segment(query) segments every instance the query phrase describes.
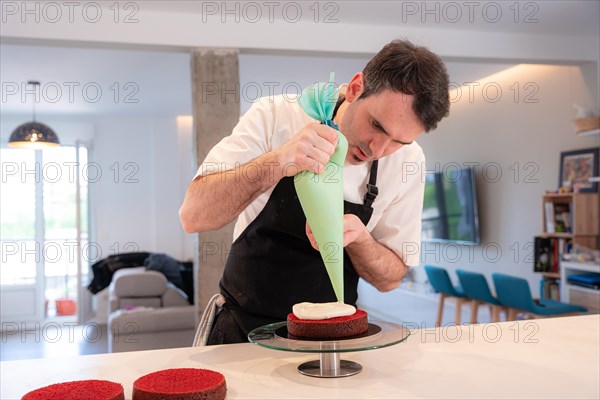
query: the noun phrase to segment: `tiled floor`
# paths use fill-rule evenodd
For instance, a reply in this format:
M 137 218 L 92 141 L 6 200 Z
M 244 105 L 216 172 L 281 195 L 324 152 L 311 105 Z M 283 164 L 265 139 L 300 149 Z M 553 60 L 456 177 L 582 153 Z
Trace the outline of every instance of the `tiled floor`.
M 414 290 L 402 287 L 393 291 L 385 293 L 380 293 L 372 286 L 365 284 L 359 286 L 359 307 L 366 309 L 372 318 L 386 321 L 405 324 L 410 328 L 431 328 L 435 326 L 439 295 L 429 291 L 413 288 Z M 443 312 L 442 326 L 455 325 L 455 304 L 453 300 L 446 300 Z M 491 315 L 488 307 L 480 306 L 478 310 L 478 323 L 490 323 Z M 462 305 L 461 324 L 469 323 L 471 310 L 470 305 Z M 502 315 L 501 320 L 506 316 Z M 373 305 L 377 305 L 376 309 Z
M 52 322 L 38 323 L 30 329 L 15 331 L 11 329 L 3 332 L 0 336 L 0 361 L 42 358 L 49 358 L 93 354 L 107 353 L 108 349 L 107 331 L 106 326 L 94 323 L 88 323 L 78 326 L 73 322 Z

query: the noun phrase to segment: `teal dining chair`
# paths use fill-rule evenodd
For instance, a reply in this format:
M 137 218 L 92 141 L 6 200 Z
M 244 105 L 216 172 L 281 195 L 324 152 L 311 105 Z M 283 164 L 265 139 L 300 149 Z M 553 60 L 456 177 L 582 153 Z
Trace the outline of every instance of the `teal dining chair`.
M 513 310 L 524 312 L 535 318 L 538 317 L 561 316 L 574 315 L 587 312 L 586 308 L 579 306 L 543 298 L 536 301 L 532 297 L 528 282 L 522 278 L 498 273 L 494 273 L 492 276 L 498 299 L 501 304 Z M 510 319 L 516 319 L 516 311 L 509 316 Z
M 456 301 L 455 322 L 457 326 L 461 324 L 461 308 L 464 303 L 470 301 L 463 292 L 462 289 L 454 286 L 451 281 L 447 271 L 443 268 L 427 265 L 424 268 L 430 283 L 434 290 L 440 294 L 439 299 L 436 321 L 436 326 L 441 326 L 444 303 L 446 298 L 454 298 Z
M 490 306 L 491 318 L 491 322 L 498 322 L 500 319 L 500 312 L 504 311 L 508 317 L 509 310 L 501 304 L 498 299 L 493 296 L 487 281 L 484 275 L 480 273 L 458 269 L 457 268 L 456 272 L 465 295 L 471 299 L 471 319 L 470 321 L 472 324 L 477 323 L 477 317 L 479 305 L 486 304 Z

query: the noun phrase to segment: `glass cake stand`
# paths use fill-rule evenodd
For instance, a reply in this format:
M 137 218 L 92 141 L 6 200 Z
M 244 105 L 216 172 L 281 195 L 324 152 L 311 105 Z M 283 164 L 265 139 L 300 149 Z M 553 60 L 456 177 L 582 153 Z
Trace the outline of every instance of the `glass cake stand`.
M 370 350 L 391 346 L 405 341 L 411 334 L 405 326 L 389 322 L 375 321 L 369 324 L 368 331 L 363 334 L 343 339 L 331 340 L 308 339 L 296 337 L 287 332 L 287 321 L 261 326 L 248 334 L 249 341 L 264 347 L 275 350 L 306 353 L 319 353 L 319 360 L 310 361 L 299 365 L 297 370 L 302 374 L 309 376 L 324 378 L 344 377 L 357 374 L 362 370 L 362 366 L 355 362 L 340 359 L 340 353 Z

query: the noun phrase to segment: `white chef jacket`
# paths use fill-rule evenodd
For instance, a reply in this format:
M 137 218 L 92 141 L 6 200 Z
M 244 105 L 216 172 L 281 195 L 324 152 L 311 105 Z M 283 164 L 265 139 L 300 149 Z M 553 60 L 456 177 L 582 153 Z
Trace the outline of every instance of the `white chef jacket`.
M 379 160 L 377 179 L 378 195 L 373 205 L 374 212 L 366 227 L 376 240 L 396 253 L 409 266 L 419 266 L 421 235 L 421 218 L 425 180 L 425 159 L 422 148 L 414 142 L 402 147 L 394 153 Z M 308 123 L 316 121 L 307 115 L 299 105 L 296 96 L 281 95 L 262 98 L 256 101 L 242 117 L 230 136 L 223 138 L 209 153 L 198 170 L 196 176 L 231 170 L 281 146 Z M 362 205 L 369 176 L 370 164 L 353 165 L 346 162 L 344 168 L 344 200 Z M 238 218 L 234 228 L 233 241 L 239 236 L 264 208 L 275 186 L 273 186 L 250 203 Z

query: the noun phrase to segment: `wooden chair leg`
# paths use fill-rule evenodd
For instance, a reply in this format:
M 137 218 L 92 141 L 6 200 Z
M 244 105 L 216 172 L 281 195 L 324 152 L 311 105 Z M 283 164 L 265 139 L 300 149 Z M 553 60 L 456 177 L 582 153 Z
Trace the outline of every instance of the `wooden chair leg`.
M 442 323 L 442 315 L 443 313 L 444 303 L 446 295 L 442 293 L 440 293 L 438 305 L 437 315 L 436 322 L 436 327 L 440 327 Z
M 462 298 L 457 298 L 456 301 L 455 321 L 455 323 L 457 326 L 461 325 L 462 319 L 462 305 L 464 301 Z
M 495 305 L 491 305 L 490 307 L 491 311 L 491 322 L 495 323 L 500 321 L 500 307 Z
M 470 322 L 471 324 L 475 324 L 477 323 L 478 311 L 478 307 L 480 303 L 478 300 L 472 300 L 471 303 L 471 315 Z

